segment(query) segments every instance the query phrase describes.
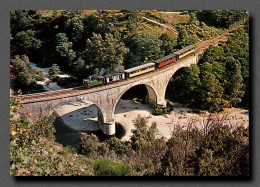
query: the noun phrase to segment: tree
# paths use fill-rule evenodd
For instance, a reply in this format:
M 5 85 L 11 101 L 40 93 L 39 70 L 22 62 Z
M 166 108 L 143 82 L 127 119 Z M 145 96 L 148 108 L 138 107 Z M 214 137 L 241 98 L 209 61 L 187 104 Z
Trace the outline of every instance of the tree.
M 225 62 L 221 61 L 225 59 L 223 53 L 225 52 L 221 49 L 215 48 L 210 47 L 205 53 L 198 63 L 198 65 L 194 65 L 189 68 L 186 68 L 177 72 L 173 79 L 169 84 L 167 91 L 168 91 L 167 96 L 181 103 L 187 104 L 191 107 L 206 109 L 212 112 L 221 110 L 222 106 L 225 102 L 224 98 L 225 82 Z
M 162 34 L 159 38 L 162 42 L 161 50 L 164 51 L 165 51 L 165 55 L 167 55 L 171 54 L 175 51 L 177 43 L 177 39 L 176 38 L 169 35 L 169 34 L 163 33 L 165 34 Z
M 66 11 L 66 15 L 62 15 L 67 17 L 67 19 L 64 24 L 65 24 L 65 28 L 64 29 L 70 39 L 73 43 L 74 47 L 78 48 L 76 49 L 80 49 L 82 48 L 81 45 L 85 45 L 85 42 L 83 38 L 85 36 L 84 32 L 85 28 L 83 16 L 82 11 L 79 10 L 75 11 Z
M 226 57 L 225 52 L 222 47 L 214 47 L 210 46 L 204 53 L 202 58 L 200 59 L 199 64 L 202 64 L 206 62 L 212 63 L 214 62 L 218 62 L 222 64 L 224 64 L 226 59 Z
M 87 72 L 86 71 L 85 61 L 80 57 L 73 63 L 72 69 L 73 67 L 73 74 L 78 77 L 80 78 L 84 78 Z
M 210 112 L 219 111 L 220 111 L 224 102 L 223 96 L 224 88 L 220 78 L 224 72 L 224 68 L 218 62 L 214 62 L 213 64 L 206 62 L 200 66 L 201 68 L 201 85 L 199 89 L 199 96 L 198 100 L 201 104 L 201 107 L 210 111 Z
M 235 23 L 245 19 L 248 18 L 248 12 L 244 10 L 213 10 L 215 11 L 209 10 L 201 10 L 196 12 L 196 15 L 199 20 L 200 21 L 212 26 L 219 27 L 229 28 L 231 26 Z
M 100 34 L 97 34 L 93 33 L 93 36 L 89 39 L 87 39 L 86 44 L 86 48 L 83 52 L 83 56 L 82 58 L 85 62 L 87 67 L 93 70 L 97 68 L 99 69 L 99 71 L 103 68 L 108 72 L 112 73 L 114 72 L 116 68 L 123 65 L 124 55 L 129 52 L 128 51 L 123 42 L 120 41 L 111 34 L 105 34 L 105 35 L 104 39 Z
M 183 48 L 189 45 L 191 45 L 195 44 L 198 39 L 197 35 L 195 33 L 191 34 L 188 33 L 185 29 L 186 28 L 182 29 L 179 33 L 177 41 L 178 41 L 179 48 Z
M 192 106 L 194 105 L 194 101 L 196 101 L 199 94 L 200 81 L 200 70 L 199 66 L 195 65 L 192 65 L 192 66 L 188 68 L 184 68 L 180 70 L 178 70 L 170 82 L 167 88 L 167 97 L 171 98 L 173 100 L 177 101 L 181 101 L 182 103 L 186 103 Z
M 57 34 L 56 35 L 56 53 L 57 53 L 59 58 L 59 62 L 60 64 L 64 64 L 65 68 L 67 68 L 72 65 L 73 61 L 76 57 L 76 55 L 75 51 L 73 51 L 72 47 L 73 43 L 68 41 L 68 38 L 65 33 L 59 33 Z M 64 63 L 65 60 L 65 65 Z
M 17 42 L 19 46 L 20 50 L 18 51 L 23 52 L 24 52 L 28 54 L 30 52 L 36 50 L 34 49 L 39 49 L 41 47 L 42 41 L 36 38 L 35 35 L 36 32 L 31 30 L 26 30 L 28 31 L 23 31 L 19 32 L 16 34 L 15 39 Z
M 134 122 L 134 124 L 136 128 L 137 129 L 133 131 L 133 135 L 131 138 L 132 145 L 135 150 L 139 150 L 140 149 L 147 144 L 153 144 L 155 140 L 155 136 L 157 131 L 157 127 L 156 123 L 152 123 L 154 124 L 150 127 L 148 127 L 147 123 L 148 121 L 144 118 L 142 118 L 139 114 L 138 116 Z
M 165 153 L 166 149 L 167 149 L 166 142 L 164 138 L 158 139 L 156 137 L 158 131 L 156 123 L 152 123 L 149 127 L 147 123 L 148 121 L 144 118 L 139 115 L 137 115 L 139 116 L 135 119 L 134 124 L 136 128 L 133 132 L 131 139 L 132 148 L 137 152 L 134 156 L 134 160 L 135 164 L 134 164 L 133 168 L 142 175 L 155 175 L 160 173 L 161 167 L 160 160 Z
M 26 54 L 33 61 L 41 59 L 41 53 L 40 49 L 41 49 L 44 42 L 43 41 L 41 35 L 41 25 L 43 24 L 43 20 L 39 17 L 37 17 L 36 11 L 30 10 L 29 11 L 25 10 L 11 10 L 10 14 L 11 33 L 13 38 L 10 42 L 11 46 L 11 56 Z
M 215 15 L 214 11 L 210 10 L 200 10 L 196 12 L 196 17 L 197 17 L 199 21 L 206 23 L 207 25 L 211 25 L 214 26 L 215 24 L 216 19 L 216 15 Z
M 32 17 L 28 14 L 30 12 L 27 10 L 12 10 L 10 11 L 10 15 L 11 33 L 14 35 L 21 31 L 26 31 L 28 29 L 33 29 L 34 25 Z
M 239 62 L 232 58 L 228 60 L 227 67 L 227 79 L 226 94 L 228 95 L 228 99 L 231 105 L 235 106 L 242 101 L 242 98 L 244 94 L 243 85 L 243 79 L 241 73 L 241 66 Z
M 248 18 L 248 12 L 244 10 L 217 10 L 219 11 L 215 11 L 215 15 L 216 19 L 215 26 L 221 27 L 228 28 L 234 23 L 244 19 Z
M 224 50 L 226 54 L 226 56 L 232 61 L 229 63 L 237 63 L 237 61 L 238 61 L 241 67 L 241 75 L 243 79 L 242 84 L 243 82 L 243 86 L 241 90 L 244 92 L 240 106 L 244 107 L 249 108 L 249 85 L 250 87 L 249 80 L 249 62 L 250 64 L 249 57 L 249 36 L 245 29 L 241 28 L 239 28 L 234 36 L 229 39 L 226 46 L 224 46 Z M 227 61 L 227 66 L 229 62 L 230 61 Z M 238 71 L 233 73 L 238 73 L 239 75 Z
M 43 80 L 42 75 L 43 74 L 42 72 L 32 68 L 32 67 L 29 63 L 29 59 L 26 55 L 22 55 L 22 57 L 16 55 L 14 60 L 12 64 L 12 75 L 16 77 L 13 83 L 15 88 L 17 89 L 21 89 L 22 91 L 26 91 L 30 89 L 37 88 L 38 88 L 36 81 L 38 81 Z
M 148 36 L 142 36 L 134 35 L 127 38 L 125 38 L 125 41 L 126 45 L 130 50 L 130 52 L 126 55 L 125 62 L 125 68 L 129 68 L 143 64 L 156 60 L 164 56 L 165 52 L 166 51 L 162 50 L 161 51 L 162 41 L 159 39 Z
M 48 73 L 50 76 L 58 75 L 60 73 L 60 69 L 58 65 L 56 64 L 54 64 L 49 68 Z

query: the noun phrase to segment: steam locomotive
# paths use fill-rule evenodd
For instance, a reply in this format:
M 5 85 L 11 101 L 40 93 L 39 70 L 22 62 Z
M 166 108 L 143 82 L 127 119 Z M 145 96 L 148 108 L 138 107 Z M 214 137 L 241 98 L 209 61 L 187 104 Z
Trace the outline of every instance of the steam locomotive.
M 96 76 L 98 75 L 91 76 L 86 79 L 83 79 L 83 85 L 85 88 L 89 88 L 106 84 L 109 84 L 131 78 L 159 69 L 167 65 L 175 62 L 189 55 L 195 55 L 195 47 L 193 44 L 182 49 L 177 51 L 170 55 L 168 55 L 153 62 L 142 65 L 125 70 L 124 71 L 124 72 L 112 74 L 104 76 Z

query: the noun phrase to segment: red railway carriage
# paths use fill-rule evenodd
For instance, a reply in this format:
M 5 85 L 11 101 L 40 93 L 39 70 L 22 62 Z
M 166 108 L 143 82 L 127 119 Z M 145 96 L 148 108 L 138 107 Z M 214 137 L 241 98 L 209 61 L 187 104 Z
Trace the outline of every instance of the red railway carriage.
M 172 55 L 168 55 L 162 58 L 155 61 L 154 63 L 155 63 L 157 68 L 160 68 L 169 64 L 176 61 L 176 55 L 174 54 L 170 54 Z

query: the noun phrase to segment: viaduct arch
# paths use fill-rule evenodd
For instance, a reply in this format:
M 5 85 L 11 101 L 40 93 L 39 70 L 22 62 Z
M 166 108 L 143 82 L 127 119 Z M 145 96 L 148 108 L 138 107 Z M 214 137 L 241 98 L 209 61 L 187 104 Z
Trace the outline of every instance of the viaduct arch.
M 83 101 L 95 104 L 98 109 L 98 122 L 104 134 L 111 135 L 115 134 L 115 123 L 114 114 L 116 106 L 118 102 L 124 93 L 131 88 L 138 85 L 145 85 L 147 89 L 148 98 L 151 103 L 159 105 L 166 106 L 165 95 L 166 89 L 169 82 L 171 78 L 177 70 L 184 67 L 188 67 L 197 62 L 197 56 L 190 56 L 186 58 L 168 66 L 162 69 L 157 70 L 147 74 L 119 82 L 89 89 L 78 88 L 74 88 L 42 93 L 24 95 L 23 106 L 23 114 L 31 113 L 31 116 L 37 116 L 46 117 L 51 115 L 56 109 L 66 103 L 74 101 Z M 38 119 L 32 119 L 33 124 Z
M 24 95 L 23 106 L 22 113 L 26 114 L 31 112 L 32 116 L 48 116 L 53 113 L 55 109 L 65 103 L 72 101 L 86 100 L 96 105 L 98 109 L 98 121 L 104 133 L 108 135 L 113 135 L 115 132 L 115 126 L 114 113 L 116 105 L 123 94 L 129 89 L 134 86 L 142 84 L 146 85 L 148 93 L 149 100 L 154 103 L 160 105 L 166 105 L 165 98 L 165 94 L 167 86 L 171 78 L 180 68 L 187 67 L 197 63 L 198 54 L 200 54 L 211 45 L 216 46 L 220 43 L 228 41 L 228 36 L 232 35 L 239 28 L 245 25 L 241 25 L 226 32 L 220 36 L 202 43 L 195 50 L 196 56 L 190 56 L 181 60 L 162 69 L 154 71 L 144 75 L 120 82 L 95 88 L 87 89 L 74 88 L 42 93 Z M 36 120 L 32 118 L 32 123 Z M 12 98 L 17 98 L 20 96 L 16 96 Z

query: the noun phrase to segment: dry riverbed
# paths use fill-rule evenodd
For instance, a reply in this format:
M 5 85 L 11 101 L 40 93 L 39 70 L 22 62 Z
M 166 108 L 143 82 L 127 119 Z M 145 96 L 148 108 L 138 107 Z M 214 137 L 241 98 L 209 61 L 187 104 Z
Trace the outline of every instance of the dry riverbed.
M 122 140 L 129 140 L 132 134 L 131 130 L 135 128 L 133 122 L 136 118 L 139 115 L 146 118 L 148 121 L 148 125 L 152 125 L 152 122 L 156 122 L 158 130 L 158 137 L 162 136 L 169 139 L 174 128 L 178 125 L 182 126 L 184 128 L 192 121 L 195 126 L 199 128 L 203 128 L 209 115 L 210 114 L 206 112 L 200 115 L 192 113 L 191 114 L 192 110 L 187 108 L 176 108 L 169 114 L 162 116 L 158 116 L 152 115 L 152 109 L 147 105 L 139 103 L 135 103 L 130 100 L 120 100 L 117 105 L 115 115 L 115 121 L 119 122 L 125 129 L 126 133 Z M 61 117 L 61 119 L 64 123 L 65 127 L 70 129 L 76 132 L 85 131 L 96 131 L 101 129 L 97 123 L 97 110 L 96 106 L 88 103 L 82 102 L 71 102 L 64 105 L 59 108 L 56 112 L 57 115 Z M 225 117 L 225 124 L 232 124 L 232 126 L 242 125 L 246 127 L 249 125 L 249 111 L 247 110 L 236 108 L 228 108 L 214 117 L 221 119 L 223 117 Z M 59 127 L 63 128 L 62 126 Z

